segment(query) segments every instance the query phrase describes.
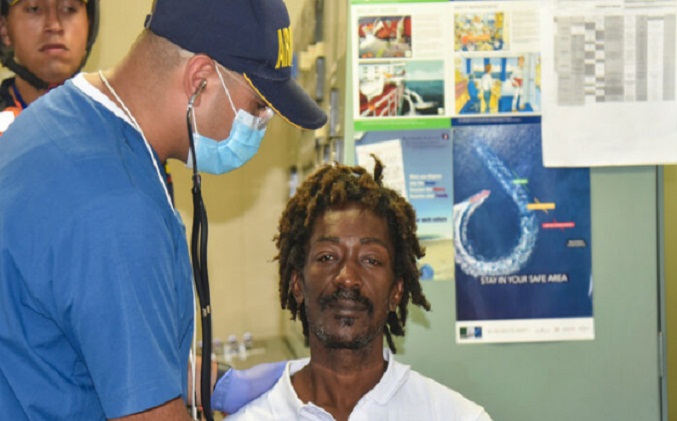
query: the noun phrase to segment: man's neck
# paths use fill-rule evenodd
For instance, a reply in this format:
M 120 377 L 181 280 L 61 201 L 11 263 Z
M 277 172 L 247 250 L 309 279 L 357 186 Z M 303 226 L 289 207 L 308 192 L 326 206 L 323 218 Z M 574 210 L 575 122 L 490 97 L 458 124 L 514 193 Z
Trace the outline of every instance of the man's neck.
M 157 154 L 161 162 L 165 162 L 169 158 L 177 158 L 176 147 L 177 142 L 187 150 L 187 139 L 185 117 L 185 107 L 188 101 L 186 96 L 185 105 L 181 104 L 177 105 L 176 97 L 175 79 L 173 86 L 171 82 L 152 83 L 152 69 L 147 68 L 140 59 L 140 64 L 128 56 L 114 68 L 103 72 L 105 78 L 113 90 L 106 86 L 98 73 L 88 73 L 84 76 L 87 81 L 100 91 L 136 121 L 143 133 L 147 141 Z
M 347 420 L 359 400 L 379 383 L 386 369 L 388 363 L 384 360 L 382 346 L 370 346 L 361 350 L 338 350 L 321 347 L 313 347 L 311 342 L 311 362 L 292 377 L 292 384 L 299 398 L 305 403 L 310 402 L 326 410 L 338 421 Z
M 15 78 L 15 86 L 18 92 L 20 97 L 17 97 L 16 93 L 12 91 L 12 95 L 14 98 L 16 103 L 22 105 L 22 106 L 31 104 L 33 102 L 38 98 L 43 95 L 48 91 L 45 90 L 37 89 L 29 83 L 17 75 Z M 21 104 L 22 100 L 24 104 Z

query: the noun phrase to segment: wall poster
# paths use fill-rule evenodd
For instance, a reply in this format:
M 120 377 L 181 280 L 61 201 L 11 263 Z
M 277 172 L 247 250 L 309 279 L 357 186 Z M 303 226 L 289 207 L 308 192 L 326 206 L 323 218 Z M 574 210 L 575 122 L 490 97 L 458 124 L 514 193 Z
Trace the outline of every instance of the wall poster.
M 456 253 L 457 339 L 458 343 L 544 341 L 593 339 L 592 298 L 593 287 L 591 261 L 590 198 L 589 169 L 545 169 L 541 160 L 540 123 L 534 122 L 513 124 L 484 124 L 468 126 L 455 126 L 453 130 L 454 174 L 454 240 Z
M 362 133 L 355 140 L 357 163 L 368 169 L 373 168 L 372 153 L 379 157 L 386 167 L 384 174 L 384 182 L 390 187 L 400 192 L 412 205 L 416 211 L 417 217 L 418 235 L 422 245 L 426 246 L 426 255 L 420 262 L 421 280 L 453 280 L 454 273 L 453 216 L 452 144 L 449 129 L 430 129 L 426 130 L 384 131 Z

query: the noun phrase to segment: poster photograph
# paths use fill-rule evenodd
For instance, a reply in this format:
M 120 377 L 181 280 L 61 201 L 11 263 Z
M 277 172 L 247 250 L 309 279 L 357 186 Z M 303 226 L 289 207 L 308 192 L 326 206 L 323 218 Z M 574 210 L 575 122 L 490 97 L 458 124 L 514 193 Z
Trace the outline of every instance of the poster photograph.
M 457 58 L 455 71 L 456 77 L 456 114 L 465 116 L 472 115 L 516 113 L 535 113 L 540 112 L 541 97 L 540 82 L 540 58 L 538 54 L 523 54 L 518 56 L 506 57 L 465 57 L 461 56 Z
M 594 339 L 592 302 L 593 285 L 591 264 L 590 185 L 589 169 L 547 169 L 542 166 L 540 123 L 460 126 L 453 129 L 454 178 L 454 221 L 455 273 L 457 316 L 456 336 L 459 343 L 542 341 Z
M 359 70 L 358 94 L 359 98 L 359 118 L 407 117 L 432 116 L 444 115 L 445 106 L 444 99 L 444 66 L 442 61 L 392 61 L 387 63 L 361 64 Z

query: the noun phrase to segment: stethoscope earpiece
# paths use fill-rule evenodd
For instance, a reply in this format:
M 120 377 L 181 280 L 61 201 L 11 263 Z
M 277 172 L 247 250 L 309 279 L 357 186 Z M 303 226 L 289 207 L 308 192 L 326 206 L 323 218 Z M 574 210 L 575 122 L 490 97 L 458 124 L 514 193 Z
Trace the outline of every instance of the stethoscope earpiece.
M 202 79 L 199 85 L 196 90 L 195 95 L 197 95 L 202 92 L 205 88 L 207 84 L 207 83 L 206 79 Z
M 195 90 L 192 96 L 190 97 L 189 102 L 189 108 L 192 108 L 195 100 L 202 92 L 206 87 L 207 83 L 206 79 L 202 79 L 200 83 Z

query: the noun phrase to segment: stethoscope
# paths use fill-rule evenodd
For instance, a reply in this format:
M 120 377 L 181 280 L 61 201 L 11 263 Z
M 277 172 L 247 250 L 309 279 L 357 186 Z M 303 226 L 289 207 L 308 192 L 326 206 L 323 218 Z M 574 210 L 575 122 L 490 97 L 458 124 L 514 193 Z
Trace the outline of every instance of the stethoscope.
M 194 111 L 193 106 L 195 100 L 204 89 L 206 85 L 206 80 L 202 80 L 194 93 L 190 98 L 187 109 L 187 119 L 189 139 L 189 144 L 192 156 L 193 180 L 192 194 L 193 200 L 193 220 L 191 240 L 191 250 L 192 266 L 195 286 L 199 301 L 202 333 L 202 346 L 201 379 L 200 384 L 203 415 L 209 421 L 213 421 L 211 406 L 211 371 L 212 331 L 210 297 L 207 261 L 208 219 L 201 192 L 201 177 L 198 172 L 193 133 L 193 128 L 191 122 L 191 115 Z

